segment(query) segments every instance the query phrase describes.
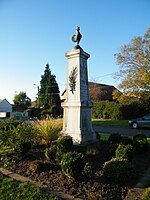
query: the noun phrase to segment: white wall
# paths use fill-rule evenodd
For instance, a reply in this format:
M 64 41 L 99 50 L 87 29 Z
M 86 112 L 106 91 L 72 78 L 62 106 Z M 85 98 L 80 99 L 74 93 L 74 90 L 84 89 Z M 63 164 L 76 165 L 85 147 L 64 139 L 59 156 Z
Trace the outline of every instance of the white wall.
M 5 99 L 1 101 L 0 106 L 0 112 L 10 112 L 11 114 L 12 110 L 12 105 Z

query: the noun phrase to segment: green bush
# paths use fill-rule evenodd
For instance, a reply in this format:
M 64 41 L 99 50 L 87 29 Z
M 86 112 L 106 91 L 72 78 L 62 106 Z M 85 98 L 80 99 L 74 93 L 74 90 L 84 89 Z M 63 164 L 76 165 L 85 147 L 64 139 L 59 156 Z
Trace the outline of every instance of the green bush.
M 127 105 L 125 104 L 120 104 L 115 102 L 104 100 L 105 101 L 95 102 L 94 103 L 92 111 L 92 117 L 95 118 L 113 119 L 116 120 L 123 119 L 127 119 L 136 118 L 138 115 L 139 117 L 141 116 L 145 114 L 146 114 L 146 110 L 144 109 L 144 105 L 141 104 L 136 102 Z
M 61 149 L 61 150 L 67 152 L 65 151 L 70 151 L 72 149 L 73 141 L 71 136 L 64 136 L 60 137 L 57 141 L 58 148 Z
M 113 144 L 117 143 L 115 144 L 117 144 L 121 142 L 122 140 L 122 138 L 120 134 L 111 134 L 108 139 L 108 143 Z
M 122 114 L 120 110 L 120 106 L 119 104 L 114 102 L 106 101 L 106 105 L 104 110 L 103 111 L 103 118 L 106 119 L 114 119 L 112 120 L 122 119 Z
M 149 189 L 148 187 L 142 196 L 142 198 L 140 199 L 145 200 L 150 200 L 150 186 Z
M 104 160 L 109 160 L 115 157 L 116 153 L 115 155 L 115 152 L 118 146 L 118 144 L 108 144 L 104 147 L 103 152 Z
M 101 102 L 96 102 L 93 104 L 92 115 L 93 118 L 103 118 L 103 110 L 105 109 L 106 105 L 106 101 L 99 101 Z
M 143 153 L 147 151 L 149 146 L 147 139 L 147 137 L 143 134 L 140 133 L 136 135 L 133 137 L 133 146 L 136 153 Z
M 121 143 L 125 145 L 129 145 L 127 144 L 132 145 L 133 145 L 133 140 L 127 136 L 127 138 L 125 135 L 123 138 L 122 136 L 122 140 Z
M 34 144 L 38 143 L 39 141 L 39 137 L 36 130 L 35 130 L 33 126 L 29 124 L 22 123 L 18 125 L 14 130 L 15 135 L 16 139 L 16 141 L 22 139 L 24 141 L 30 141 Z
M 59 165 L 61 163 L 62 157 L 66 152 L 61 149 L 57 148 L 56 155 L 56 161 Z
M 2 140 L 5 145 L 11 146 L 13 143 L 15 139 L 14 129 L 17 127 L 18 123 L 15 122 L 14 119 L 11 118 L 5 121 L 0 121 L 0 140 Z
M 66 176 L 77 179 L 81 177 L 84 171 L 85 164 L 84 157 L 82 153 L 72 152 L 68 152 L 66 153 L 62 156 L 61 165 L 62 170 Z
M 103 166 L 103 173 L 104 177 L 108 178 L 108 179 L 117 183 L 127 184 L 128 183 L 134 178 L 135 174 L 135 168 L 133 164 L 129 161 L 126 159 L 122 159 L 114 158 L 109 161 L 105 162 Z
M 133 156 L 133 146 L 131 145 L 127 145 L 119 144 L 119 146 L 117 148 L 115 154 L 116 152 L 116 158 L 120 158 L 125 159 L 132 160 Z
M 45 156 L 46 158 L 54 161 L 56 158 L 56 148 L 53 146 L 51 146 L 45 149 Z
M 21 139 L 17 141 L 14 147 L 15 152 L 19 154 L 24 155 L 29 152 L 29 151 L 31 148 L 31 142 L 29 140 L 25 140 Z

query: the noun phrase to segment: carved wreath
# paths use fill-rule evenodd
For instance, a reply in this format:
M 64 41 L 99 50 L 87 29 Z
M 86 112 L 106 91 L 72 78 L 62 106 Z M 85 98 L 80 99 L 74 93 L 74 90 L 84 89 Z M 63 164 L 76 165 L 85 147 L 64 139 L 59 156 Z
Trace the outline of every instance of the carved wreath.
M 77 80 L 76 82 L 77 76 L 77 67 L 73 67 L 73 69 L 70 74 L 69 79 L 70 92 L 71 91 L 72 91 L 72 95 L 73 94 L 75 90 L 76 84 Z

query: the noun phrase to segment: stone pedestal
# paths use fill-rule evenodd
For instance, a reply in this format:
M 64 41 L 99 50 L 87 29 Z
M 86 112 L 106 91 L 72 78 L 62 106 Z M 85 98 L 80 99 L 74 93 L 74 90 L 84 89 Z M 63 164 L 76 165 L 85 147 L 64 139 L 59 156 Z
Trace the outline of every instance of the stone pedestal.
M 88 83 L 87 63 L 87 59 L 91 56 L 89 54 L 83 51 L 81 47 L 78 44 L 71 52 L 67 52 L 65 56 L 66 56 L 68 60 L 67 81 L 66 87 L 66 91 L 64 95 L 65 101 L 61 103 L 64 110 L 63 123 L 63 128 L 62 133 L 69 135 L 73 138 L 74 143 L 84 144 L 84 143 L 97 140 L 96 139 L 96 135 L 93 130 L 91 120 L 91 113 L 92 103 L 89 98 Z

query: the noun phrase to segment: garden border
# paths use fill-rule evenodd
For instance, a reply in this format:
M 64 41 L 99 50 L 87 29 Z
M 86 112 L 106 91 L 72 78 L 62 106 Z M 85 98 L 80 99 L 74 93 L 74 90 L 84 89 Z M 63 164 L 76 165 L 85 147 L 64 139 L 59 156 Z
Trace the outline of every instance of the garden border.
M 48 193 L 55 195 L 63 200 L 83 200 L 79 198 L 76 198 L 68 194 L 61 192 L 59 192 L 55 190 L 49 190 L 42 184 L 38 182 L 34 181 L 27 177 L 25 177 L 16 173 L 12 172 L 11 171 L 4 168 L 0 167 L 0 173 L 2 173 L 2 174 L 7 176 L 8 177 L 21 182 L 25 182 L 36 186 L 45 191 Z

